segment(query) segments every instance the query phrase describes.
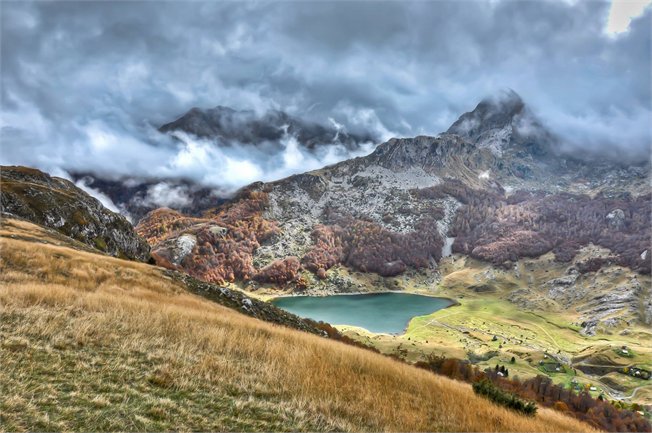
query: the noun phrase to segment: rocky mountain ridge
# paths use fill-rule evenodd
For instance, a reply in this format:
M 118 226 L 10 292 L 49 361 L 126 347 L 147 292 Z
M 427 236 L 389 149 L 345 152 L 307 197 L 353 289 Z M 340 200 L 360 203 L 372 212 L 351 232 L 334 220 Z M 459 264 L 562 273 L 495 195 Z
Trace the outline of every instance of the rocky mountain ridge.
M 464 114 L 447 130 L 447 134 L 454 134 L 464 138 L 474 144 L 479 148 L 486 148 L 498 156 L 502 156 L 504 152 L 529 153 L 538 157 L 551 153 L 556 139 L 540 122 L 522 100 L 514 91 L 509 90 L 482 101 L 472 111 Z
M 286 136 L 294 136 L 302 147 L 308 150 L 313 151 L 320 147 L 325 147 L 333 145 L 341 145 L 350 150 L 358 150 L 363 143 L 373 142 L 377 139 L 368 133 L 362 134 L 348 133 L 343 127 L 333 122 L 333 125 L 327 126 L 318 123 L 307 121 L 278 110 L 270 110 L 262 114 L 258 114 L 251 110 L 237 110 L 223 106 L 219 106 L 209 109 L 193 108 L 176 120 L 161 126 L 158 131 L 174 135 L 178 132 L 185 132 L 200 138 L 206 138 L 214 140 L 221 145 L 228 146 L 232 143 L 262 145 L 268 144 L 274 147 Z

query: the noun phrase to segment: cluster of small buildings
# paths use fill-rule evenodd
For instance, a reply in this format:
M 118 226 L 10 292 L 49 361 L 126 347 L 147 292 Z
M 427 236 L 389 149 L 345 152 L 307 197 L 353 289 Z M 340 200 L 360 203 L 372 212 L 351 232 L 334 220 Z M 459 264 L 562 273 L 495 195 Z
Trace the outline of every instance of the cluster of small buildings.
M 652 372 L 649 372 L 651 371 L 636 367 L 627 367 L 623 369 L 623 373 L 636 378 L 645 380 L 649 380 L 652 376 Z

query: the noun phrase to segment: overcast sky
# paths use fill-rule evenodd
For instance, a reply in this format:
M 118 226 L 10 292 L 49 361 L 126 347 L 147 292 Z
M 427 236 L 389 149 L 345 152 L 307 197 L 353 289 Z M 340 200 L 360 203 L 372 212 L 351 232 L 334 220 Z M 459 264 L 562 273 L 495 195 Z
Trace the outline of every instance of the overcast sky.
M 1 2 L 1 163 L 33 165 L 53 172 L 79 170 L 159 176 L 187 176 L 204 183 L 224 182 L 237 186 L 258 179 L 267 180 L 349 156 L 341 154 L 314 157 L 302 155 L 289 166 L 269 167 L 242 151 L 227 153 L 202 142 L 175 143 L 161 137 L 154 129 L 194 107 L 228 106 L 259 111 L 274 108 L 329 124 L 329 117 L 353 130 L 370 129 L 383 138 L 444 132 L 462 112 L 471 110 L 484 97 L 506 88 L 514 89 L 551 130 L 563 138 L 566 147 L 642 160 L 650 157 L 652 9 L 643 2 L 632 2 L 613 8 L 610 2 L 580 1 L 491 1 L 483 2 L 464 1 L 400 2 L 83 2 Z

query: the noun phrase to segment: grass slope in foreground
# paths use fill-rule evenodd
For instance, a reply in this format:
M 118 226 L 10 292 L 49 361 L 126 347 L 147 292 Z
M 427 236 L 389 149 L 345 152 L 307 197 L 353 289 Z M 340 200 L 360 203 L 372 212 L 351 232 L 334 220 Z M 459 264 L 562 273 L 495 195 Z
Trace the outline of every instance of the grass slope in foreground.
M 166 277 L 161 269 L 76 249 L 63 245 L 41 228 L 25 222 L 5 219 L 0 230 L 1 261 L 0 266 L 0 430 L 235 430 L 277 431 L 281 430 L 414 431 L 593 431 L 589 426 L 551 410 L 542 409 L 532 419 L 497 406 L 474 394 L 469 385 L 444 378 L 371 352 L 284 327 L 261 322 L 187 292 L 181 284 Z M 26 229 L 40 240 L 36 242 L 24 236 Z

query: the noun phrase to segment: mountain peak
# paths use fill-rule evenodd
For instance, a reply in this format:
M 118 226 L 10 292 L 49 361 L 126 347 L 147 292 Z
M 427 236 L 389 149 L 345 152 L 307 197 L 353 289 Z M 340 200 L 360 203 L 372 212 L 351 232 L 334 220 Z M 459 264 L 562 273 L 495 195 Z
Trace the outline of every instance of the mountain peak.
M 236 110 L 229 107 L 219 105 L 211 109 L 194 108 L 176 120 L 161 126 L 158 131 L 173 134 L 177 131 L 182 131 L 202 138 L 219 140 L 225 144 L 234 143 L 257 145 L 263 143 L 270 143 L 281 146 L 279 142 L 288 134 L 294 136 L 303 147 L 310 151 L 326 146 L 335 145 L 341 145 L 350 150 L 359 150 L 363 144 L 376 141 L 375 137 L 370 133 L 359 134 L 342 131 L 329 125 L 325 125 L 297 117 L 280 110 L 272 109 L 260 114 L 252 110 Z
M 552 136 L 541 124 L 517 93 L 510 89 L 482 100 L 473 111 L 465 113 L 447 130 L 447 134 L 455 134 L 465 138 L 481 148 L 489 148 L 496 156 L 502 156 L 504 152 L 511 149 L 524 150 L 535 155 L 540 155 L 548 152 Z

